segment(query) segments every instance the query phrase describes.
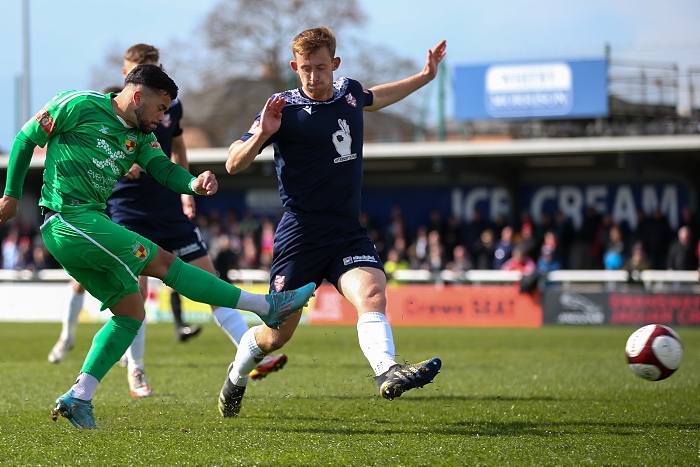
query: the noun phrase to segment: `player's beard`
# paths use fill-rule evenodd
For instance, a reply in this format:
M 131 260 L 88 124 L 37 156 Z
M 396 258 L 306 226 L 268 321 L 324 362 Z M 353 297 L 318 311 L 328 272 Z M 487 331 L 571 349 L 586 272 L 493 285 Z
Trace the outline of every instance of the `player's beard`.
M 144 133 L 151 133 L 156 128 L 151 128 L 152 126 L 151 122 L 146 120 L 143 116 L 145 110 L 141 107 L 137 107 L 134 111 L 137 119 L 137 124 L 139 129 Z

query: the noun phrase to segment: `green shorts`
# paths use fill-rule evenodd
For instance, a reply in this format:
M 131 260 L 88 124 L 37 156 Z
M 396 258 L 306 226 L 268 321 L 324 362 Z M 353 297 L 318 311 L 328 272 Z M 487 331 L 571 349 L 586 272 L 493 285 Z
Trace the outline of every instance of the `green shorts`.
M 102 302 L 101 310 L 111 307 L 127 294 L 139 293 L 138 278 L 144 268 L 156 255 L 157 247 L 153 242 L 111 221 L 106 214 L 96 211 L 87 211 L 74 213 L 58 213 L 49 218 L 41 227 L 42 238 L 48 250 L 70 275 L 82 285 L 92 295 Z

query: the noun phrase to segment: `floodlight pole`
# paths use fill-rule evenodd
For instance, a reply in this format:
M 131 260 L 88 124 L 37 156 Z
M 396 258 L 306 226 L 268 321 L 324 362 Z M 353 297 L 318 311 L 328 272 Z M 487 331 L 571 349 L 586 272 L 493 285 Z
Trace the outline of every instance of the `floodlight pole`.
M 445 107 L 445 90 L 446 68 L 445 62 L 444 60 L 439 63 L 438 70 L 438 120 L 437 137 L 438 141 L 445 141 L 446 137 Z
M 20 114 L 20 125 L 23 125 L 30 117 L 31 108 L 30 69 L 30 43 L 29 20 L 29 0 L 22 0 L 22 67 L 21 97 Z

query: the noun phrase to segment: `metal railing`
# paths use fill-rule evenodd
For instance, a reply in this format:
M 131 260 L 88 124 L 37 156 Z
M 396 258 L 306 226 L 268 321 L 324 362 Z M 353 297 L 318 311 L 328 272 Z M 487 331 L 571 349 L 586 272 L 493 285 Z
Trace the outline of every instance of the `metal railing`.
M 700 285 L 699 276 L 700 272 L 696 270 L 683 271 L 665 270 L 647 270 L 630 272 L 622 270 L 558 270 L 548 273 L 546 278 L 548 282 L 565 286 L 576 284 L 606 284 L 641 283 L 647 290 L 680 285 Z M 519 281 L 523 278 L 521 271 L 481 270 L 453 271 L 449 270 L 433 271 L 432 270 L 398 270 L 389 275 L 390 279 L 400 283 L 427 284 L 511 284 Z M 70 281 L 70 276 L 62 269 L 46 269 L 37 271 L 0 269 L 0 282 L 49 282 Z M 233 269 L 228 271 L 228 279 L 232 282 L 250 284 L 269 284 L 269 271 L 258 269 Z

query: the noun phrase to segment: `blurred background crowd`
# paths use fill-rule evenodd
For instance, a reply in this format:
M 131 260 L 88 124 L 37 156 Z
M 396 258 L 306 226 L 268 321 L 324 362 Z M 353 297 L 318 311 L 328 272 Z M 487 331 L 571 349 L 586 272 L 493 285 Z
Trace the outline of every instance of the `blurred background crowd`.
M 587 210 L 581 228 L 575 231 L 570 220 L 561 211 L 553 215 L 543 215 L 541 222 L 535 222 L 525 212 L 516 224 L 499 217 L 493 222 L 484 221 L 477 210 L 470 222 L 460 222 L 454 215 L 445 215 L 435 208 L 420 226 L 410 226 L 405 222 L 401 207 L 395 206 L 391 211 L 388 222 L 380 225 L 363 213 L 362 222 L 373 240 L 389 274 L 399 269 L 450 270 L 457 272 L 478 269 L 519 270 L 526 276 L 537 271 L 540 275 L 556 269 L 623 269 L 632 271 L 650 269 L 692 270 L 698 268 L 700 226 L 696 213 L 689 207 L 683 208 L 679 228 L 674 230 L 659 209 L 649 215 L 639 209 L 637 226 L 634 230 L 614 223 L 609 215 L 602 215 L 591 208 Z M 200 213 L 195 219 L 219 273 L 223 278 L 230 269 L 269 269 L 272 260 L 274 232 L 279 219 L 257 216 L 250 212 L 212 210 L 208 214 Z M 44 247 L 37 227 L 24 219 L 18 218 L 7 224 L 0 224 L 2 269 L 35 271 L 60 267 Z

